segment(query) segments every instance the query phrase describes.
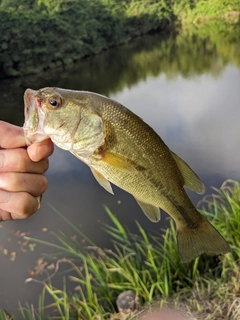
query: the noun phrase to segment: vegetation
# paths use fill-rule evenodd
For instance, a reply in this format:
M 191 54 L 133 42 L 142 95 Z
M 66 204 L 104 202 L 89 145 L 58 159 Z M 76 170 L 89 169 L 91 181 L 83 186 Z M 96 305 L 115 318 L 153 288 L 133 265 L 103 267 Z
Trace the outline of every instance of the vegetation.
M 86 90 L 100 93 L 108 96 L 116 92 L 120 92 L 126 85 L 130 87 L 149 77 L 155 77 L 162 75 L 168 79 L 172 79 L 180 76 L 188 78 L 198 75 L 207 74 L 215 78 L 220 77 L 222 73 L 227 65 L 240 66 L 239 44 L 240 42 L 240 24 L 233 24 L 229 22 L 221 23 L 217 20 L 210 20 L 199 28 L 195 24 L 184 29 L 177 34 L 173 32 L 167 35 L 159 32 L 135 38 L 126 46 L 122 46 L 108 50 L 98 55 L 79 60 L 79 62 L 64 68 L 60 66 L 43 74 L 25 76 L 24 78 L 16 78 L 9 81 L 0 81 L 0 100 L 5 102 L 1 104 L 1 113 L 4 120 L 21 126 L 24 120 L 24 116 L 22 104 L 22 98 L 24 89 L 29 88 L 39 88 L 47 86 L 55 86 L 80 90 Z
M 219 19 L 239 19 L 240 9 L 240 4 L 239 0 L 232 0 L 228 1 L 220 0 L 207 0 L 209 1 L 201 0 L 179 0 L 174 2 L 173 7 L 174 12 L 182 24 L 191 23 L 197 24 L 199 23 L 218 18 Z
M 225 0 L 198 1 L 194 0 L 178 0 L 174 1 L 164 0 L 131 0 L 127 1 L 111 0 L 56 0 L 52 1 L 46 0 L 1 0 L 0 5 L 0 76 L 22 76 L 28 74 L 38 73 L 45 70 L 54 69 L 58 66 L 66 66 L 85 56 L 98 53 L 104 49 L 124 43 L 129 42 L 132 37 L 155 30 L 172 28 L 177 24 L 195 23 L 218 17 L 227 18 L 232 17 L 238 21 L 240 9 L 239 0 L 230 0 L 226 7 Z
M 80 239 L 70 238 L 61 232 L 54 234 L 59 244 L 57 245 L 34 239 L 32 241 L 56 248 L 57 253 L 45 257 L 35 270 L 47 274 L 47 278 L 43 280 L 31 279 L 26 280 L 39 283 L 44 287 L 37 307 L 32 305 L 20 306 L 21 314 L 21 319 L 47 319 L 53 319 L 142 319 L 144 311 L 148 313 L 153 303 L 158 308 L 168 304 L 188 313 L 191 319 L 217 320 L 222 319 L 236 320 L 240 318 L 239 298 L 240 284 L 239 280 L 240 264 L 240 182 L 229 180 L 224 183 L 220 189 L 215 189 L 215 193 L 203 199 L 201 212 L 207 217 L 224 236 L 231 245 L 232 252 L 220 257 L 202 256 L 190 263 L 184 264 L 180 261 L 177 250 L 175 229 L 172 220 L 168 229 L 163 231 L 163 235 L 155 235 L 147 234 L 141 226 L 137 223 L 139 234 L 133 236 L 106 207 L 107 213 L 111 219 L 113 225 L 104 225 L 104 229 L 112 239 L 113 249 L 103 249 L 96 246 L 62 215 L 53 208 L 52 209 L 74 229 Z M 115 301 L 119 293 L 128 289 L 136 291 L 142 305 L 141 309 L 129 314 L 117 313 Z M 62 288 L 56 288 L 52 283 L 54 277 L 58 272 L 60 264 L 68 264 L 71 268 L 68 275 L 64 278 Z M 70 293 L 67 289 L 68 281 L 73 282 L 75 286 L 74 293 Z M 1 319 L 11 319 L 6 311 L 2 311 Z M 46 306 L 46 296 L 51 297 L 51 302 Z
M 166 10 L 162 5 L 157 5 L 157 2 L 148 1 L 149 5 L 146 6 L 146 1 L 134 1 L 134 0 L 123 2 L 116 0 L 93 0 L 68 1 L 58 0 L 54 1 L 40 0 L 22 0 L 18 1 L 10 0 L 3 0 L 0 4 L 0 18 L 2 31 L 0 37 L 0 41 L 1 45 L 0 50 L 1 72 L 11 76 L 29 73 L 37 73 L 41 71 L 61 65 L 66 65 L 84 56 L 91 54 L 97 54 L 102 50 L 111 46 L 128 41 L 132 37 L 156 29 L 161 25 L 163 26 L 167 23 Z

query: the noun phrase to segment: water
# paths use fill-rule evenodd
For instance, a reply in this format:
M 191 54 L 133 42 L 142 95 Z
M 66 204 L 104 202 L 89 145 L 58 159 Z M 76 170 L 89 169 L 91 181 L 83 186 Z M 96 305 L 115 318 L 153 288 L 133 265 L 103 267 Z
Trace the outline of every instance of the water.
M 240 69 L 239 40 L 240 29 L 236 27 L 228 33 L 211 28 L 202 34 L 194 29 L 177 36 L 172 35 L 154 34 L 137 39 L 128 45 L 107 51 L 95 57 L 88 58 L 66 70 L 58 70 L 37 76 L 0 82 L 0 96 L 1 100 L 0 119 L 19 125 L 23 124 L 23 106 L 22 97 L 24 90 L 28 87 L 37 89 L 46 86 L 56 86 L 73 89 L 94 91 L 106 95 L 119 101 L 141 117 L 154 128 L 172 150 L 180 156 L 196 171 L 207 187 L 207 193 L 211 192 L 211 186 L 219 187 L 225 179 L 240 179 L 240 128 L 239 124 L 240 114 Z M 71 237 L 75 233 L 49 207 L 48 202 L 61 212 L 99 246 L 109 246 L 108 237 L 101 230 L 101 222 L 109 222 L 102 204 L 106 204 L 132 232 L 136 232 L 135 219 L 148 231 L 161 228 L 168 223 L 163 219 L 160 224 L 153 224 L 148 220 L 130 195 L 113 186 L 115 197 L 109 194 L 97 184 L 89 169 L 71 154 L 56 147 L 53 155 L 50 159 L 50 168 L 46 175 L 49 181 L 49 187 L 43 198 L 42 206 L 34 216 L 26 220 L 0 224 L 0 306 L 12 312 L 16 311 L 18 301 L 36 303 L 42 286 L 32 283 L 24 283 L 25 279 L 30 277 L 37 260 L 43 252 L 54 251 L 40 244 L 34 250 L 23 238 L 23 232 L 34 238 L 55 241 L 50 231 L 62 230 Z M 192 201 L 196 204 L 202 197 L 189 191 Z

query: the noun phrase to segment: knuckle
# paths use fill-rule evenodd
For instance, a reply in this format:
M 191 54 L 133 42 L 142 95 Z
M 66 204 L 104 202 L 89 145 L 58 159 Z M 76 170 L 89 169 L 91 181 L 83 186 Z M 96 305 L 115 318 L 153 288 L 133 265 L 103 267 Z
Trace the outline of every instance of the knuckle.
M 20 215 L 21 215 L 20 219 L 24 219 L 29 217 L 35 213 L 38 209 L 38 202 L 36 198 L 27 193 L 22 193 L 21 202 L 19 207 Z
M 10 186 L 14 185 L 15 183 L 15 178 L 14 174 L 7 172 L 1 172 L 0 175 L 0 187 L 1 189 L 5 189 L 8 190 Z
M 12 165 L 14 171 L 17 172 L 25 172 L 27 168 L 28 162 L 27 164 L 26 157 L 26 150 L 22 149 L 18 149 L 17 153 L 14 156 L 13 162 Z
M 42 176 L 41 179 L 41 187 L 40 185 L 41 194 L 43 194 L 47 189 L 48 185 L 48 181 L 46 177 L 44 176 Z
M 7 176 L 9 176 L 9 173 L 5 171 L 1 172 L 0 173 L 0 182 L 4 182 L 5 181 Z
M 41 160 L 35 164 L 37 164 L 37 172 L 41 174 L 43 174 L 48 170 L 49 166 L 49 161 L 46 157 L 46 159 Z
M 41 173 L 45 173 L 49 168 L 49 159 L 47 158 L 43 160 L 42 161 L 42 168 L 43 166 L 42 170 L 43 172 Z
M 21 216 L 22 219 L 28 218 L 30 216 L 34 213 L 34 211 L 31 205 L 31 201 L 29 201 L 29 196 L 27 194 L 24 196 L 22 196 L 22 200 L 19 206 L 19 209 Z
M 26 150 L 25 150 L 22 148 L 17 148 L 19 149 L 14 149 L 2 150 L 1 152 L 3 156 L 4 157 L 2 157 L 4 161 L 2 165 L 2 171 L 15 172 L 25 172 L 28 166 L 28 159 L 26 156 Z

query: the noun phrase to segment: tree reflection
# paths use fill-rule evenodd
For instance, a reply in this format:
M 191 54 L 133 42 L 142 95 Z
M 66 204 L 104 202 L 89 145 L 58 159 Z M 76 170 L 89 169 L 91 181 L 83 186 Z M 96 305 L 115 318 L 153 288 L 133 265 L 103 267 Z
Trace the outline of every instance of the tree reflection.
M 214 20 L 202 25 L 200 29 L 196 26 L 189 27 L 178 32 L 168 34 L 160 32 L 134 39 L 131 43 L 108 50 L 98 55 L 89 57 L 81 60 L 77 63 L 67 68 L 62 68 L 55 69 L 37 76 L 30 76 L 9 81 L 9 82 L 4 81 L 0 82 L 0 96 L 2 103 L 0 114 L 0 118 L 18 124 L 23 124 L 22 99 L 23 91 L 28 87 L 39 88 L 47 86 L 55 86 L 80 90 L 89 90 L 107 95 L 121 91 L 126 86 L 130 87 L 149 77 L 156 77 L 162 74 L 168 79 L 172 79 L 180 75 L 189 78 L 204 74 L 208 74 L 217 79 L 227 64 L 231 64 L 240 67 L 240 24 L 233 24 Z M 19 108 L 15 106 L 18 104 Z

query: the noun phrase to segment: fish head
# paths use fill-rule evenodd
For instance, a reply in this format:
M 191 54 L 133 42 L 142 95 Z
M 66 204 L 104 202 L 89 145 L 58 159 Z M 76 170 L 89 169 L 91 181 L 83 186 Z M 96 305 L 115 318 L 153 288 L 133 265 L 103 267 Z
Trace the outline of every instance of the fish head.
M 77 153 L 81 156 L 86 156 L 92 154 L 94 150 L 103 144 L 106 135 L 104 123 L 101 117 L 93 107 L 86 92 L 76 91 L 50 87 L 37 90 L 27 89 L 24 94 L 25 114 L 24 132 L 26 141 L 28 145 L 32 143 L 41 141 L 50 138 L 58 146 L 63 149 Z

